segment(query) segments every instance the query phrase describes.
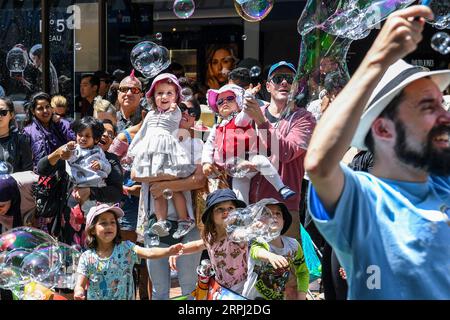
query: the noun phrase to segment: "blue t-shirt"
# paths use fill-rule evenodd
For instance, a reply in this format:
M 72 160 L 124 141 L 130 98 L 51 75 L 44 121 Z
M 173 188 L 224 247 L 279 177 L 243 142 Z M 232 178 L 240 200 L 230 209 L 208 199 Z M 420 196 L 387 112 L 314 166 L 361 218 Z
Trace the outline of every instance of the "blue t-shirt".
M 450 299 L 450 228 L 446 221 L 450 213 L 450 177 L 429 177 L 427 182 L 423 183 L 404 182 L 378 178 L 365 172 L 354 172 L 342 164 L 345 180 L 343 191 L 334 212 L 326 212 L 314 188 L 310 185 L 309 200 L 309 208 L 318 229 L 335 250 L 338 258 L 348 275 L 348 299 Z
M 87 250 L 81 256 L 78 264 L 77 273 L 81 274 L 89 278 L 89 286 L 87 292 L 87 300 L 134 300 L 133 266 L 137 263 L 139 259 L 136 252 L 133 249 L 135 244 L 129 241 L 124 241 L 115 246 L 113 252 L 109 258 L 100 258 L 97 254 L 95 250 Z

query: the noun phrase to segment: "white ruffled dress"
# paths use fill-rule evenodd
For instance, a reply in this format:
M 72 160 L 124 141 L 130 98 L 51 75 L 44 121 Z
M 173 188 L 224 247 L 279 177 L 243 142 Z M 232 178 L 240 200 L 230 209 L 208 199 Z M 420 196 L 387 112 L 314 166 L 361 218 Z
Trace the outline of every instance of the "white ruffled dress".
M 137 177 L 143 178 L 147 177 L 170 176 L 181 178 L 188 177 L 195 171 L 196 167 L 188 153 L 182 146 L 177 137 L 179 128 L 179 124 L 182 116 L 178 107 L 173 111 L 162 112 L 153 110 L 147 113 L 142 126 L 135 136 L 128 150 L 128 154 L 133 160 L 132 169 L 134 169 Z

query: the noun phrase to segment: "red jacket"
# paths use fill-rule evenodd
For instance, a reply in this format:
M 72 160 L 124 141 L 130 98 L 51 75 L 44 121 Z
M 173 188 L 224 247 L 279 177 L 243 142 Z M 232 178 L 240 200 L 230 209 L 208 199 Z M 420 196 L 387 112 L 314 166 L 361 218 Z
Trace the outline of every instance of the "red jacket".
M 214 159 L 216 164 L 222 167 L 225 161 L 234 157 L 248 160 L 250 154 L 256 154 L 257 146 L 257 134 L 251 124 L 244 127 L 240 127 L 235 124 L 235 118 L 234 118 L 224 126 L 218 126 L 216 129 L 216 134 L 214 144 L 217 147 L 214 152 Z M 223 150 L 220 154 L 219 150 Z

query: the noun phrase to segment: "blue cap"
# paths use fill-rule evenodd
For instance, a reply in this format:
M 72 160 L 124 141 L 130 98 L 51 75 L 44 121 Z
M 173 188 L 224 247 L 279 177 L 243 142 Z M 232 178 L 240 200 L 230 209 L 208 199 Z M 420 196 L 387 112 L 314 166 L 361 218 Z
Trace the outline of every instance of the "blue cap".
M 293 64 L 285 61 L 281 61 L 272 65 L 269 71 L 268 76 L 270 78 L 273 72 L 277 69 L 281 67 L 286 67 L 290 69 L 295 73 L 297 72 L 297 71 Z

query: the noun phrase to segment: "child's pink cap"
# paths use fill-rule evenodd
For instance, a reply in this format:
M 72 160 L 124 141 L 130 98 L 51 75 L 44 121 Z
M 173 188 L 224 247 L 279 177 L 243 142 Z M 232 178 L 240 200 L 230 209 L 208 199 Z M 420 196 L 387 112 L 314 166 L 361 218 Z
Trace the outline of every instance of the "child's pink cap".
M 104 204 L 99 204 L 99 205 L 92 207 L 89 211 L 87 215 L 86 220 L 85 230 L 89 230 L 88 229 L 92 223 L 95 217 L 105 212 L 110 211 L 114 213 L 116 215 L 117 219 L 119 219 L 124 216 L 124 214 L 123 210 L 119 207 L 114 205 Z

